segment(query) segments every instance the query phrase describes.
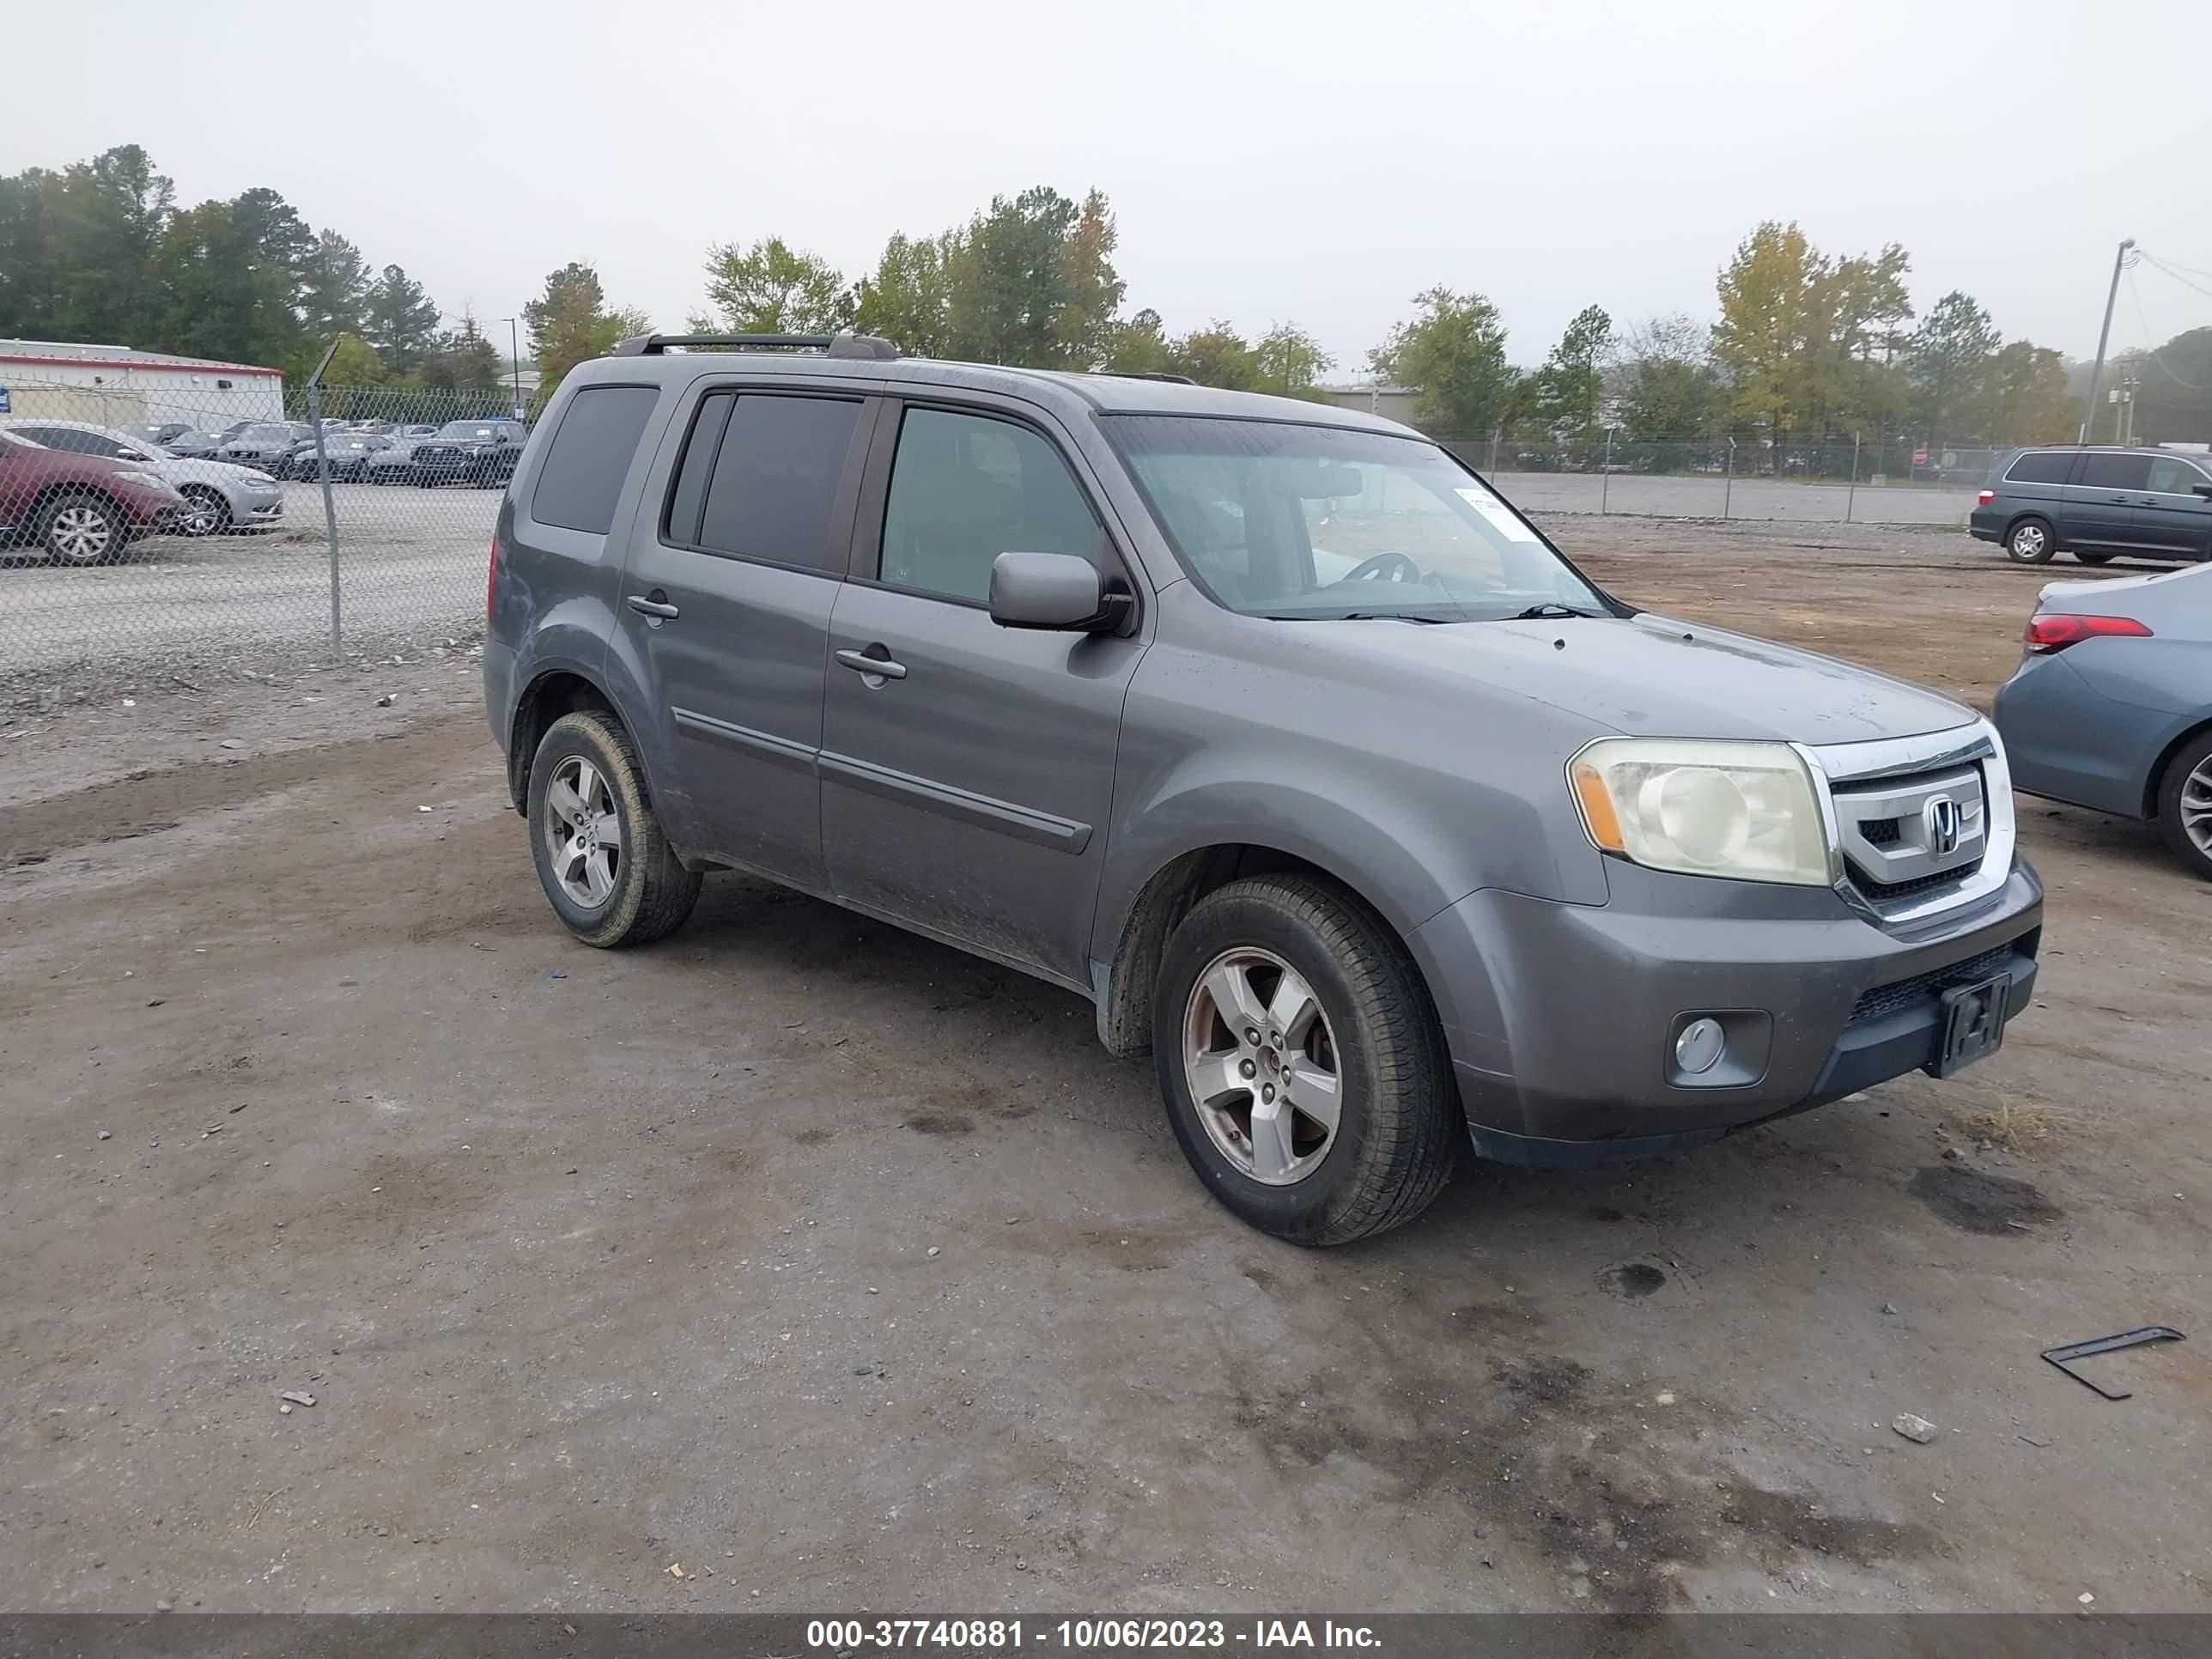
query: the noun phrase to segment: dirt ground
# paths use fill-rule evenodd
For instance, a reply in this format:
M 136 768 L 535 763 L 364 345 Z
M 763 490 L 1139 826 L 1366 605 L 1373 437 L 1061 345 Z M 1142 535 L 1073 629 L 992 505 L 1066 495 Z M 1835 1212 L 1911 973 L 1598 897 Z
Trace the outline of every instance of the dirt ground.
M 1 1399 L 0 1601 L 12 1608 L 876 1610 L 1978 1609 L 2201 1610 L 2209 1605 L 2212 1176 L 2212 886 L 2182 875 L 2142 828 L 2024 800 L 2024 844 L 2051 889 L 2041 999 L 1996 1057 L 1943 1085 L 1917 1076 L 1686 1156 L 1584 1173 L 1471 1172 L 1419 1223 L 1357 1248 L 1309 1254 L 1246 1231 L 1208 1200 L 1167 1133 L 1147 1066 L 1109 1059 L 1079 1000 L 895 931 L 733 876 L 712 879 L 692 925 L 659 948 L 616 956 L 570 942 L 544 904 L 480 713 L 472 663 L 459 652 L 374 670 L 153 689 L 0 726 Z M 1987 705 L 2041 580 L 1957 534 L 1557 519 L 1553 534 L 1627 598 L 1865 661 Z M 2191 1340 L 2097 1362 L 2133 1399 L 2108 1403 L 2039 1360 L 2039 1348 L 2160 1322 Z M 1901 1412 L 1939 1425 L 1928 1445 L 1892 1432 Z

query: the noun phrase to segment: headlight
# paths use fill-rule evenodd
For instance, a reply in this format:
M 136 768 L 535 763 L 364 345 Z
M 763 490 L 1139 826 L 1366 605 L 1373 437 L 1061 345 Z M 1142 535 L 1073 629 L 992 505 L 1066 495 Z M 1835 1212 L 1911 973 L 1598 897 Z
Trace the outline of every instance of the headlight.
M 146 472 L 136 471 L 125 471 L 115 475 L 120 481 L 157 490 L 167 489 L 166 482 L 157 476 Z
M 1607 738 L 1588 744 L 1570 763 L 1570 780 L 1588 833 L 1598 847 L 1655 870 L 1807 885 L 1830 884 L 1830 858 L 1819 801 L 1806 763 L 1785 744 Z

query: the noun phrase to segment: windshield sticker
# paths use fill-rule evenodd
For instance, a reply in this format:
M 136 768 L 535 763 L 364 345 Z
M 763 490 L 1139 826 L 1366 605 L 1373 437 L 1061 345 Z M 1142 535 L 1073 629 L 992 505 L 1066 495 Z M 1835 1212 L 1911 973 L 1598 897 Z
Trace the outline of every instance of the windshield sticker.
M 1539 540 L 1534 532 L 1498 497 L 1484 489 L 1462 487 L 1455 493 L 1509 539 L 1518 542 L 1534 543 Z

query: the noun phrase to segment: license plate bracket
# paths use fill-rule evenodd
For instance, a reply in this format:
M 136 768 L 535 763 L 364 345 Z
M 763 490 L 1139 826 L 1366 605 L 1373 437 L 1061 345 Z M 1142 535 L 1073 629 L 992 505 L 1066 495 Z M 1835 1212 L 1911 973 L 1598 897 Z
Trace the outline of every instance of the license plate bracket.
M 1936 1058 L 1924 1068 L 1931 1077 L 1946 1078 L 1996 1051 L 2002 1043 L 2011 980 L 2009 975 L 1999 975 L 1984 981 L 1942 992 L 1940 1041 Z

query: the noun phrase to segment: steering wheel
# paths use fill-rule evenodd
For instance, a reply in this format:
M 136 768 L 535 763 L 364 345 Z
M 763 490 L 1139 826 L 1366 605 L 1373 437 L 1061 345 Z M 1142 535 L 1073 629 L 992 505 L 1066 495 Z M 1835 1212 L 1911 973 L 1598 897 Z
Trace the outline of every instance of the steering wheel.
M 1379 580 L 1396 582 L 1417 582 L 1423 580 L 1423 573 L 1414 560 L 1399 550 L 1384 550 L 1364 559 L 1339 580 L 1338 585 L 1362 580 Z

